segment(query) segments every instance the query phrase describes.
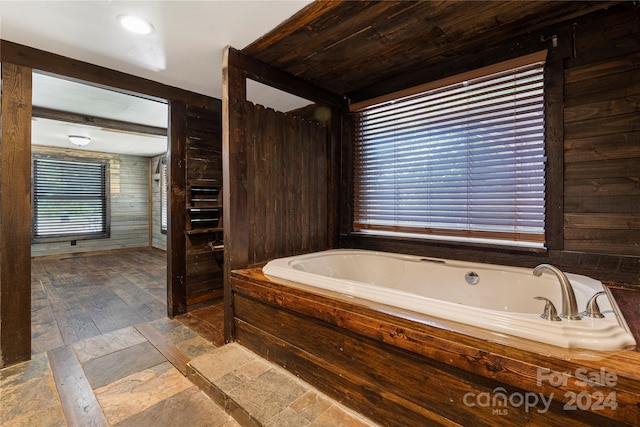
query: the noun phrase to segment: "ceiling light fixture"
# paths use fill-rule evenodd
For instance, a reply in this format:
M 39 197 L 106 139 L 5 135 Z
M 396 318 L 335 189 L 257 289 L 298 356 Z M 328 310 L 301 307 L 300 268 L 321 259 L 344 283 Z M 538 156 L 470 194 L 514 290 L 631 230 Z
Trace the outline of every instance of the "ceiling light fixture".
M 88 144 L 91 142 L 91 138 L 86 136 L 70 135 L 68 137 L 71 143 L 72 143 L 80 147 Z
M 148 22 L 141 18 L 135 16 L 127 15 L 121 15 L 117 17 L 117 18 L 121 25 L 128 30 L 135 33 L 144 35 L 149 34 L 153 31 L 154 27 Z

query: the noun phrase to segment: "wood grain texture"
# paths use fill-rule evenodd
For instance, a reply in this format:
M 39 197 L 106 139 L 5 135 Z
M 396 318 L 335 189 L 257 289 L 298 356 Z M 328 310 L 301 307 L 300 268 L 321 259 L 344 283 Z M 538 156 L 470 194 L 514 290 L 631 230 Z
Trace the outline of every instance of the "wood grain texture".
M 31 260 L 30 256 L 31 214 L 31 115 L 32 69 L 8 63 L 2 63 L 2 123 L 0 149 L 0 230 L 0 368 L 30 359 L 31 350 L 31 338 L 30 317 L 31 303 L 30 278 Z
M 222 300 L 219 301 L 205 308 L 194 310 L 183 315 L 177 316 L 176 319 L 194 331 L 207 340 L 219 347 L 225 345 L 224 332 L 224 304 Z
M 330 247 L 337 234 L 328 228 L 338 221 L 331 217 L 338 214 L 330 209 L 338 200 L 337 196 L 329 193 L 330 181 L 339 175 L 337 163 L 333 167 L 331 150 L 338 150 L 341 117 L 336 115 L 329 126 L 291 114 L 285 114 L 246 102 L 246 78 L 250 77 L 298 96 L 340 107 L 344 102 L 341 97 L 230 48 L 226 48 L 223 62 L 223 186 L 225 249 L 224 276 L 227 284 L 231 269 L 263 262 L 274 257 Z M 231 316 L 225 319 L 226 340 L 232 340 L 234 327 Z M 230 310 L 231 301 L 227 292 L 224 296 Z
M 546 183 L 559 183 L 564 181 L 564 154 L 563 143 L 565 136 L 563 108 L 564 90 L 564 83 L 562 71 L 563 51 L 553 51 L 548 53 L 547 63 L 545 65 L 544 81 L 545 101 L 544 109 L 546 113 L 545 124 L 545 149 L 547 157 L 545 175 Z M 564 242 L 562 236 L 564 207 L 563 198 L 563 188 L 559 185 L 545 185 L 545 246 L 555 250 L 563 250 Z
M 69 345 L 52 350 L 47 353 L 62 405 L 64 414 L 68 425 L 99 426 L 105 426 L 109 425 L 96 398 L 81 366 Z
M 167 233 L 169 260 L 167 268 L 167 309 L 170 317 L 185 313 L 187 309 L 186 298 L 186 243 L 184 234 L 186 221 L 185 201 L 186 185 L 186 105 L 182 102 L 170 102 L 169 107 L 170 118 L 168 131 L 170 136 L 169 140 L 170 147 L 168 157 L 168 174 L 169 178 L 168 199 L 168 226 Z
M 1 40 L 0 50 L 2 62 L 12 63 L 74 79 L 95 83 L 99 85 L 122 89 L 137 94 L 143 94 L 162 100 L 177 100 L 206 108 L 212 108 L 220 112 L 221 105 L 219 100 L 203 95 L 166 85 L 143 78 L 94 65 L 5 40 Z
M 187 364 L 190 360 L 188 356 L 181 351 L 180 349 L 170 342 L 158 331 L 148 324 L 142 324 L 135 327 L 164 357 L 165 358 L 185 376 L 187 372 Z
M 247 208 L 247 190 L 246 185 L 247 167 L 246 150 L 243 142 L 245 136 L 236 109 L 237 102 L 246 100 L 246 76 L 234 63 L 233 50 L 230 46 L 223 49 L 222 76 L 222 143 L 223 165 L 223 203 L 226 208 L 223 212 L 224 234 L 226 240 L 224 256 L 224 285 L 225 319 L 224 323 L 225 341 L 233 341 L 235 335 L 234 331 L 232 301 L 229 283 L 230 273 L 232 269 L 247 265 L 247 255 L 248 237 L 245 231 L 248 225 Z
M 640 43 L 628 43 L 638 36 L 637 24 L 628 21 L 639 14 L 636 12 L 619 16 L 614 30 L 603 33 L 605 27 L 612 22 L 613 16 L 578 27 L 576 33 L 578 60 L 568 62 L 565 71 L 565 116 L 564 121 L 565 139 L 565 217 L 564 242 L 567 250 L 585 252 L 639 256 L 640 228 L 640 146 L 637 141 L 640 112 L 640 81 L 637 70 L 637 59 L 640 54 Z M 606 42 L 608 49 L 601 49 Z
M 170 192 L 170 207 L 168 238 L 170 243 L 171 263 L 169 298 L 170 316 L 182 314 L 195 307 L 205 305 L 220 297 L 222 293 L 223 282 L 221 265 L 223 257 L 222 249 L 216 254 L 212 252 L 211 245 L 224 245 L 223 231 L 220 218 L 224 205 L 218 201 L 202 203 L 196 201 L 195 191 L 221 190 L 222 184 L 222 160 L 221 121 L 220 114 L 214 110 L 176 103 L 172 103 L 170 130 L 173 141 L 169 160 Z
M 313 3 L 257 41 L 243 49 L 243 53 L 336 93 L 347 94 L 419 69 L 425 70 L 455 58 L 461 58 L 478 52 L 501 41 L 518 38 L 527 39 L 530 34 L 535 34 L 539 45 L 539 34 L 546 34 L 559 24 L 611 6 L 617 2 L 588 3 L 528 2 L 489 2 L 439 1 L 423 2 L 403 1 L 330 2 Z
M 259 269 L 235 271 L 233 283 L 237 311 L 236 324 L 238 341 L 265 357 L 270 358 L 325 391 L 381 423 L 391 425 L 424 425 L 436 419 L 433 414 L 464 425 L 491 425 L 497 418 L 491 412 L 461 404 L 464 394 L 471 390 L 478 393 L 504 387 L 508 393 L 532 391 L 553 398 L 551 409 L 543 415 L 534 410 L 527 413 L 520 408 L 509 408 L 509 417 L 500 418 L 501 425 L 521 425 L 524 421 L 543 424 L 569 422 L 573 425 L 614 425 L 618 423 L 637 424 L 640 420 L 636 405 L 640 396 L 640 378 L 635 368 L 640 359 L 640 352 L 625 350 L 603 353 L 555 347 L 443 320 L 388 308 L 378 311 L 376 305 L 360 300 L 334 299 L 273 283 L 265 279 Z M 555 387 L 544 382 L 538 384 L 537 369 L 548 369 L 557 372 L 575 372 L 579 367 L 594 372 L 602 368 L 619 376 L 614 387 L 589 386 L 570 374 L 565 385 Z M 569 392 L 606 392 L 615 390 L 619 407 L 602 411 L 563 411 Z
M 198 202 L 200 196 L 195 190 L 210 191 L 221 191 L 223 182 L 222 171 L 222 142 L 221 115 L 216 111 L 187 106 L 186 116 L 185 189 L 185 197 L 183 209 L 186 209 L 185 227 L 187 231 L 185 244 L 186 282 L 186 304 L 188 310 L 208 304 L 222 296 L 223 280 L 222 264 L 224 256 L 224 238 L 221 221 L 223 206 L 217 192 L 214 201 Z M 223 247 L 214 252 L 212 246 Z
M 82 124 L 90 126 L 99 127 L 106 129 L 116 130 L 162 136 L 167 136 L 167 132 L 166 128 L 157 127 L 128 122 L 123 121 L 92 116 L 42 107 L 34 107 L 32 110 L 32 116 L 35 118 L 41 118 L 68 123 Z

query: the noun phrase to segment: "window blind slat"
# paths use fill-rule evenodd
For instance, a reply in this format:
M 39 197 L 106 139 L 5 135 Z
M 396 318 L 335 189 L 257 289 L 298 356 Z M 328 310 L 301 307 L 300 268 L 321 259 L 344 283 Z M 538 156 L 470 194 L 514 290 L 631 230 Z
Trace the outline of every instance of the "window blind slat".
M 35 240 L 54 237 L 94 235 L 103 235 L 107 233 L 107 209 L 106 162 L 71 161 L 62 159 L 34 158 L 33 163 L 33 235 Z
M 161 227 L 161 232 L 167 232 L 168 219 L 167 221 L 168 213 L 167 209 L 168 203 L 168 185 L 167 168 L 166 159 L 162 159 L 160 165 L 160 199 L 161 207 L 160 205 Z
M 491 235 L 491 239 L 522 240 L 537 244 L 543 241 L 544 229 L 545 172 L 543 63 L 539 62 L 511 70 L 367 107 L 355 112 L 354 178 L 354 230 L 428 234 L 437 234 L 470 237 Z

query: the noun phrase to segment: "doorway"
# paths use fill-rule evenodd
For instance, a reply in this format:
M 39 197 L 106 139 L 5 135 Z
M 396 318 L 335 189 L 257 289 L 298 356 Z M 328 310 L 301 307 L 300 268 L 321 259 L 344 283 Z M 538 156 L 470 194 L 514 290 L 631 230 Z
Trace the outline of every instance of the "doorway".
M 0 203 L 0 304 L 0 367 L 8 366 L 29 359 L 31 352 L 30 314 L 31 296 L 31 244 L 30 240 L 31 216 L 30 183 L 31 158 L 30 154 L 32 102 L 31 78 L 33 70 L 56 75 L 67 80 L 83 82 L 93 86 L 111 88 L 117 91 L 167 103 L 169 112 L 168 176 L 172 174 L 181 161 L 177 156 L 171 156 L 171 152 L 184 145 L 184 134 L 179 131 L 186 121 L 185 106 L 190 105 L 220 113 L 221 105 L 219 100 L 131 75 L 31 48 L 3 41 L 2 58 L 2 149 L 0 153 L 0 195 L 6 203 Z M 173 258 L 167 263 L 168 313 L 170 317 L 186 312 L 179 301 L 185 298 L 186 290 L 181 285 L 179 271 L 171 267 L 177 262 Z M 171 240 L 181 237 L 177 230 L 184 225 L 179 216 L 171 217 L 173 209 L 169 208 L 168 253 L 173 253 Z M 170 206 L 184 206 L 184 197 L 172 188 L 168 196 Z
M 37 353 L 136 324 L 167 316 L 166 294 L 166 172 L 168 103 L 35 71 L 32 76 L 32 258 L 31 295 L 32 354 Z

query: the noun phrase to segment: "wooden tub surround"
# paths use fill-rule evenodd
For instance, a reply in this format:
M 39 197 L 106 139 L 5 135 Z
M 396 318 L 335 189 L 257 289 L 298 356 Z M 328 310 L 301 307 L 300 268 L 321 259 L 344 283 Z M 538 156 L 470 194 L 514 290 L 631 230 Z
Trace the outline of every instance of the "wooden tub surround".
M 357 299 L 337 299 L 328 291 L 316 292 L 280 284 L 267 279 L 259 267 L 232 271 L 231 286 L 235 341 L 287 369 L 337 400 L 379 423 L 390 426 L 447 425 L 566 425 L 577 426 L 640 425 L 640 352 L 632 350 L 604 352 L 556 347 Z

